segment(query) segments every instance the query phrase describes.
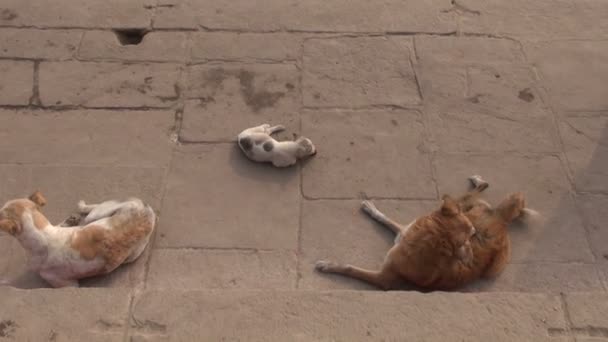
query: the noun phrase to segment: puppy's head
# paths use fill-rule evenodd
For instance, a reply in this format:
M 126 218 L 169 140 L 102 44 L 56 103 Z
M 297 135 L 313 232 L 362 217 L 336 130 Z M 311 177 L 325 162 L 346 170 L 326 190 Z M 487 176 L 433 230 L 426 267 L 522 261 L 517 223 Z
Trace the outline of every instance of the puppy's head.
M 37 217 L 42 214 L 38 211 L 46 204 L 46 200 L 40 191 L 36 191 L 26 199 L 17 199 L 6 202 L 4 206 L 0 210 L 0 231 L 16 236 L 22 232 L 22 218 L 26 213 L 30 213 L 33 218 Z
M 468 263 L 473 259 L 472 248 L 470 242 L 471 237 L 476 233 L 476 229 L 466 215 L 462 211 L 460 207 L 456 201 L 448 195 L 443 195 L 441 207 L 437 213 L 440 218 L 441 224 L 448 244 L 451 250 L 451 254 Z
M 296 141 L 296 142 L 299 146 L 298 154 L 297 157 L 299 158 L 303 158 L 309 156 L 315 155 L 317 151 L 316 152 L 316 148 L 310 139 L 303 137 L 299 137 Z

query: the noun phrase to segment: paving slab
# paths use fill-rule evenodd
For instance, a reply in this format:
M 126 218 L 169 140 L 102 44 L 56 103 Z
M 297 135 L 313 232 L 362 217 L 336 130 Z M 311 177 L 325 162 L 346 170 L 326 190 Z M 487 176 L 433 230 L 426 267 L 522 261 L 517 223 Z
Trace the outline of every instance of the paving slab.
M 499 277 L 491 279 L 481 279 L 462 289 L 463 292 L 469 292 L 473 293 L 482 292 L 505 292 L 556 293 L 554 294 L 581 291 L 604 291 L 603 283 L 595 264 L 569 263 L 536 263 L 520 264 L 516 263 L 514 264 L 509 264 L 504 271 Z
M 410 60 L 411 48 L 411 39 L 399 37 L 342 37 L 338 38 L 308 39 L 304 42 L 303 59 L 303 101 L 306 107 L 339 107 L 348 108 L 377 105 L 394 105 L 401 106 L 416 105 L 421 101 L 415 74 Z
M 587 111 L 608 110 L 608 100 L 605 95 L 603 88 L 608 81 L 608 67 L 604 62 L 608 57 L 608 40 L 600 41 L 556 41 L 531 43 L 525 44 L 525 51 L 530 61 L 537 69 L 544 85 L 548 90 L 552 102 L 557 109 L 568 111 Z M 604 4 L 605 8 L 604 13 L 608 15 L 608 4 Z
M 179 81 L 181 70 L 181 66 L 170 64 L 134 64 L 115 62 L 42 62 L 40 66 L 39 87 L 41 103 L 45 106 L 63 106 L 72 105 L 88 107 L 109 107 L 113 108 L 124 107 L 128 108 L 139 107 L 155 107 L 166 108 L 174 104 L 179 95 Z
M 339 291 L 335 292 L 283 291 L 201 291 L 187 292 L 165 291 L 161 292 L 147 292 L 135 300 L 130 335 L 144 337 L 151 341 L 190 341 L 194 339 L 211 340 L 238 340 L 245 339 L 250 341 L 285 340 L 307 341 L 314 340 L 380 341 L 389 340 L 444 341 L 447 335 L 453 340 L 482 341 L 564 341 L 567 339 L 549 338 L 548 329 L 566 329 L 559 297 L 543 295 L 501 294 L 474 295 L 440 294 L 427 295 L 411 292 L 371 292 Z M 158 329 L 138 332 L 145 324 Z
M 363 0 L 340 0 L 329 3 L 322 0 L 317 0 L 302 2 L 295 0 L 268 0 L 263 7 L 246 0 L 242 0 L 227 2 L 219 0 L 207 1 L 203 3 L 192 0 L 162 0 L 157 3 L 158 7 L 153 25 L 157 28 L 198 28 L 246 31 L 277 31 L 281 30 L 319 32 L 419 32 L 448 33 L 456 31 L 456 14 L 450 11 L 451 5 L 449 0 L 433 0 L 422 3 L 410 0 L 406 1 L 391 0 L 376 4 Z
M 0 28 L 0 57 L 15 58 L 48 59 L 69 59 L 73 57 L 80 42 L 83 32 L 76 30 L 48 30 L 30 29 Z
M 158 61 L 165 62 L 169 61 L 178 62 L 185 61 L 187 56 L 188 36 L 186 32 L 150 32 L 145 34 L 140 42 L 136 44 L 126 44 L 122 43 L 117 33 L 112 31 L 104 30 L 106 31 L 86 31 L 83 36 L 78 52 L 79 59 L 89 60 L 114 60 L 137 61 Z
M 144 28 L 149 26 L 153 12 L 145 8 L 154 3 L 154 0 L 138 0 L 125 2 L 120 0 L 99 1 L 93 0 L 80 1 L 76 3 L 72 0 L 63 0 L 55 1 L 52 6 L 41 6 L 37 1 L 4 0 L 0 9 L 0 26 L 55 28 L 72 28 L 76 27 L 91 28 Z
M 436 197 L 435 188 L 428 155 L 425 151 L 424 128 L 419 112 L 411 110 L 367 110 L 359 111 L 337 110 L 310 110 L 302 113 L 302 134 L 312 140 L 318 147 L 318 153 L 303 166 L 303 194 L 309 198 L 354 198 L 363 196 L 398 198 L 417 198 L 432 199 Z
M 186 141 L 232 141 L 244 129 L 265 123 L 282 124 L 292 130 L 297 129 L 300 104 L 300 83 L 296 66 L 289 64 L 221 64 L 217 65 L 196 65 L 189 68 L 187 97 L 195 100 L 187 101 L 183 115 L 183 122 L 179 137 Z
M 478 155 L 446 154 L 435 157 L 435 166 L 440 194 L 448 193 L 457 196 L 469 188 L 467 177 L 476 174 L 482 175 L 490 184 L 490 188 L 483 194 L 495 206 L 510 193 L 522 191 L 526 197 L 527 206 L 540 212 L 543 220 L 534 220 L 529 226 L 514 224 L 510 231 L 512 242 L 512 261 L 517 262 L 590 262 L 594 260 L 587 239 L 583 222 L 576 209 L 574 201 L 570 193 L 570 187 L 558 157 L 538 155 L 526 156 L 505 154 L 501 155 Z
M 496 35 L 528 40 L 587 39 L 608 39 L 608 24 L 604 19 L 608 11 L 608 5 L 605 1 L 591 0 L 574 1 L 568 0 L 546 0 L 534 1 L 518 0 L 505 2 L 500 0 L 457 0 L 458 8 L 461 12 L 460 19 L 460 30 L 465 33 L 471 33 Z
M 29 61 L 0 60 L 0 105 L 28 105 L 33 94 L 34 70 L 34 63 Z
M 202 247 L 235 248 L 277 249 L 296 250 L 299 213 L 300 189 L 297 168 L 278 169 L 266 164 L 255 163 L 246 158 L 235 144 L 221 144 L 217 145 L 184 145 L 175 152 L 172 169 L 169 176 L 159 224 L 159 236 L 156 247 Z
M 564 151 L 567 158 L 568 164 L 573 175 L 576 189 L 579 191 L 594 192 L 604 192 L 608 191 L 608 186 L 606 179 L 608 172 L 608 111 L 599 116 L 594 115 L 586 116 L 566 116 L 559 119 L 560 131 L 562 138 Z
M 570 293 L 565 296 L 566 305 L 570 318 L 572 324 L 572 328 L 577 335 L 588 335 L 588 337 L 608 337 L 605 333 L 608 329 L 608 293 L 604 292 L 582 292 L 580 293 Z
M 362 282 L 343 277 L 317 273 L 314 269 L 314 265 L 317 260 L 328 260 L 347 263 L 370 269 L 376 269 L 380 267 L 388 250 L 392 247 L 395 235 L 386 228 L 376 223 L 360 210 L 361 200 L 316 200 L 314 201 L 304 201 L 302 209 L 302 221 L 300 267 L 301 278 L 299 282 L 299 289 L 311 290 L 344 289 L 369 290 L 375 288 Z M 388 216 L 399 222 L 406 224 L 438 207 L 439 201 L 405 201 L 379 200 L 374 202 L 378 208 Z
M 251 250 L 191 249 L 157 249 L 153 251 L 148 278 L 147 288 L 152 289 L 180 290 L 209 289 L 223 289 L 227 290 L 236 289 L 295 289 L 296 277 L 296 255 L 294 251 Z
M 510 151 L 529 152 L 558 152 L 557 137 L 552 114 L 542 100 L 537 79 L 532 68 L 524 63 L 524 58 L 520 45 L 516 42 L 504 39 L 443 37 L 437 38 L 428 38 L 422 37 L 415 40 L 418 59 L 416 67 L 424 101 L 425 112 L 432 140 L 438 150 L 448 152 L 506 152 Z
M 166 166 L 170 158 L 172 146 L 169 138 L 173 124 L 174 113 L 167 111 L 129 111 L 83 110 L 51 111 L 28 109 L 16 110 L 0 109 L 0 136 L 3 142 L 0 148 L 3 163 L 20 163 L 81 164 L 139 166 Z
M 515 40 L 503 38 L 477 37 L 465 36 L 450 36 L 418 35 L 414 37 L 416 49 L 416 55 L 419 61 L 429 62 L 431 61 L 449 65 L 456 64 L 464 65 L 479 64 L 485 65 L 514 64 L 523 63 L 526 61 L 521 44 Z
M 302 36 L 296 34 L 278 33 L 266 33 L 262 34 L 258 33 L 236 32 L 198 32 L 191 35 L 192 42 L 191 57 L 192 61 L 196 62 L 201 61 L 237 61 L 270 62 L 292 61 L 300 59 L 302 50 Z
M 130 297 L 128 290 L 110 289 L 86 290 L 70 289 L 54 290 L 48 289 L 31 291 L 14 289 L 9 287 L 0 287 L 0 299 L 4 306 L 0 314 L 0 338 L 18 341 L 72 341 L 76 340 L 99 341 L 122 341 L 125 333 L 125 321 L 128 316 Z
M 608 246 L 606 246 L 605 242 L 608 238 L 608 229 L 606 229 L 608 222 L 608 212 L 604 209 L 608 207 L 608 196 L 604 195 L 597 195 L 586 194 L 582 195 L 578 195 L 576 198 L 577 203 L 581 211 L 582 216 L 585 222 L 589 240 L 595 255 L 598 261 L 608 263 Z

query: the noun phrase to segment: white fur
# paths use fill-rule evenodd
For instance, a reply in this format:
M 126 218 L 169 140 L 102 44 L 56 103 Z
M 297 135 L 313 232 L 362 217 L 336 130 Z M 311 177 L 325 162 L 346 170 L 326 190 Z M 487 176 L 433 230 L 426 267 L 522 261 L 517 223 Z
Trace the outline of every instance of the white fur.
M 271 135 L 286 128 L 281 125 L 271 127 L 268 123 L 262 125 L 246 129 L 239 134 L 237 138 L 238 145 L 248 158 L 257 162 L 270 162 L 277 167 L 285 167 L 290 166 L 296 163 L 298 159 L 315 154 L 316 150 L 310 140 L 302 137 L 295 141 L 284 141 L 280 142 L 274 139 Z M 269 144 L 273 147 L 269 152 L 264 149 L 265 144 Z M 305 144 L 312 146 L 312 151 L 306 151 Z M 243 143 L 246 139 L 250 142 L 249 146 Z

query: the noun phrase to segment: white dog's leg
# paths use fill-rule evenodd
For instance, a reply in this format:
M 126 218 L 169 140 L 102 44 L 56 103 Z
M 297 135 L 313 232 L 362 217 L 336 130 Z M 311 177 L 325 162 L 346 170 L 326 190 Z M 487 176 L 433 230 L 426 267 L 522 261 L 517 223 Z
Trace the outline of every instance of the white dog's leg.
M 127 202 L 107 201 L 96 205 L 90 205 L 86 207 L 89 209 L 88 207 L 94 207 L 89 212 L 87 216 L 83 220 L 83 224 L 87 224 L 103 218 L 106 218 L 111 216 Z
M 53 274 L 46 273 L 41 271 L 40 275 L 44 280 L 48 282 L 51 286 L 55 288 L 70 287 L 79 287 L 79 283 L 78 280 L 64 279 L 62 279 Z
M 267 128 L 267 132 L 265 132 L 269 135 L 271 135 L 278 132 L 285 130 L 285 127 L 282 125 L 278 125 L 271 127 Z

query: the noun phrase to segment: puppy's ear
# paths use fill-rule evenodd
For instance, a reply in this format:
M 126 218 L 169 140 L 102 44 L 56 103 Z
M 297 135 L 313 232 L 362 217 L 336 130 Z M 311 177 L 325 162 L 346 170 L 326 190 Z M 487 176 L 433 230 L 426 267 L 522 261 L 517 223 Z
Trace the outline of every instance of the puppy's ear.
M 441 211 L 442 215 L 447 216 L 454 216 L 460 213 L 460 209 L 456 201 L 453 199 L 448 195 L 444 195 L 442 198 L 442 202 Z
M 38 206 L 41 207 L 45 206 L 47 202 L 45 198 L 40 191 L 39 192 L 38 190 L 28 197 L 28 198 Z
M 16 222 L 12 220 L 8 219 L 3 219 L 1 220 L 0 221 L 0 231 L 3 231 L 9 234 L 14 235 L 18 233 L 18 226 Z

